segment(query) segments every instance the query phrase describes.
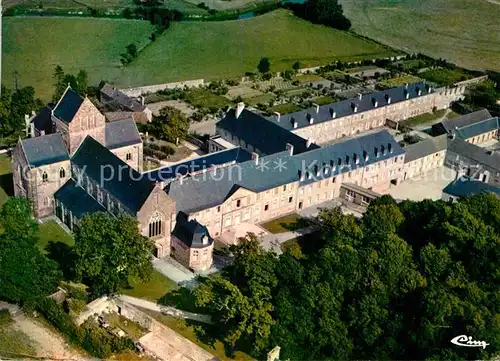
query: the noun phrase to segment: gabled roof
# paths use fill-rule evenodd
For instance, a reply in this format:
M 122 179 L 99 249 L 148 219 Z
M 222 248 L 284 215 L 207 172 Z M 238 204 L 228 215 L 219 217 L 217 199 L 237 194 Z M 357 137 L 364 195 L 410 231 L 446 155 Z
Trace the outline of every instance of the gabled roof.
M 106 209 L 100 204 L 83 189 L 77 185 L 73 179 L 69 179 L 55 194 L 54 197 L 62 203 L 64 204 L 64 207 L 68 208 L 76 218 L 81 219 L 85 213 L 106 212 Z
M 62 161 L 69 160 L 69 155 L 65 144 L 59 132 L 54 134 L 47 135 L 21 140 L 20 142 L 28 163 L 30 167 L 37 167 Z
M 478 111 L 474 112 L 455 118 L 443 121 L 440 123 L 443 127 L 446 132 L 450 133 L 457 129 L 467 126 L 492 118 L 492 116 L 487 109 L 483 109 Z
M 53 131 L 51 115 L 52 113 L 52 108 L 48 105 L 47 105 L 32 119 L 32 123 L 33 123 L 36 130 L 45 132 L 45 134 L 51 134 Z
M 415 160 L 447 149 L 448 139 L 448 134 L 444 134 L 437 137 L 427 139 L 417 143 L 408 146 L 404 148 L 405 154 L 405 164 Z
M 433 91 L 432 88 L 423 82 L 418 82 L 404 86 L 396 87 L 381 91 L 377 91 L 369 94 L 362 95 L 361 99 L 355 98 L 345 100 L 318 107 L 314 107 L 296 112 L 280 116 L 279 122 L 276 116 L 269 117 L 269 120 L 278 125 L 288 130 L 293 130 L 295 120 L 297 123 L 297 128 L 301 128 L 310 126 L 309 118 L 312 118 L 314 124 L 332 120 L 334 112 L 335 114 L 335 119 L 354 114 L 354 107 L 357 107 L 357 113 L 361 113 L 375 108 L 375 102 L 379 108 L 388 105 L 389 97 L 392 104 L 407 100 L 406 96 L 411 99 L 428 94 Z
M 208 229 L 195 220 L 188 221 L 190 222 L 183 221 L 177 222 L 172 234 L 186 245 L 191 248 L 201 248 L 209 246 L 213 243 L 213 239 L 210 235 Z M 207 241 L 204 244 L 204 239 Z
M 460 178 L 454 181 L 449 184 L 443 189 L 443 193 L 458 197 L 462 197 L 471 196 L 484 192 L 496 194 L 498 196 L 500 196 L 500 187 L 475 180 L 471 180 L 467 178 Z
M 255 148 L 265 155 L 277 153 L 286 150 L 286 144 L 289 143 L 294 146 L 294 153 L 301 153 L 311 149 L 319 148 L 313 143 L 308 149 L 306 146 L 306 140 L 299 136 L 269 121 L 265 118 L 246 109 L 242 111 L 237 119 L 235 115 L 235 109 L 230 109 L 227 113 L 224 118 L 219 121 L 216 125 L 219 135 L 224 129 L 245 142 L 245 144 L 250 144 Z
M 210 169 L 217 166 L 221 166 L 228 163 L 235 164 L 244 162 L 249 160 L 252 158 L 251 153 L 240 147 L 236 147 L 227 150 L 223 150 L 173 165 L 152 170 L 153 171 L 146 172 L 148 179 L 156 181 L 163 181 L 174 178 L 181 175 L 185 175 L 189 173 L 199 172 L 205 169 Z
M 177 179 L 167 185 L 166 190 L 170 197 L 176 201 L 177 210 L 188 214 L 220 204 L 237 189 L 242 187 L 252 191 L 259 192 L 297 181 L 303 176 L 300 185 L 309 184 L 319 179 L 328 178 L 387 159 L 404 154 L 403 150 L 387 131 L 383 130 L 378 132 L 344 141 L 291 156 L 287 151 L 259 158 L 257 166 L 253 160 L 214 170 L 201 175 Z M 378 158 L 375 154 L 376 147 L 378 152 Z M 340 158 L 342 165 L 338 165 Z
M 96 182 L 118 200 L 132 212 L 138 212 L 147 199 L 154 187 L 154 183 L 149 181 L 139 173 L 124 162 L 118 157 L 92 137 L 87 136 L 75 153 L 71 159 L 72 163 L 82 170 L 85 174 Z
M 65 92 L 57 104 L 53 111 L 54 116 L 55 116 L 60 120 L 66 123 L 70 123 L 79 109 L 84 100 L 84 99 L 68 86 Z
M 464 140 L 493 131 L 500 129 L 499 120 L 496 116 L 495 118 L 491 118 L 487 119 L 471 124 L 464 126 L 454 131 L 457 137 Z
M 107 123 L 105 125 L 105 141 L 107 149 L 113 149 L 117 148 L 141 143 L 142 142 L 136 125 L 133 119 L 126 119 Z
M 470 159 L 480 164 L 485 165 L 498 171 L 500 171 L 500 153 L 496 152 L 492 152 L 486 149 L 457 138 L 453 139 L 448 139 L 448 151 L 458 154 L 462 156 Z
M 130 97 L 114 87 L 107 83 L 100 89 L 101 93 L 111 98 L 119 105 L 125 108 L 135 112 L 140 112 L 145 111 L 146 107 L 136 100 Z

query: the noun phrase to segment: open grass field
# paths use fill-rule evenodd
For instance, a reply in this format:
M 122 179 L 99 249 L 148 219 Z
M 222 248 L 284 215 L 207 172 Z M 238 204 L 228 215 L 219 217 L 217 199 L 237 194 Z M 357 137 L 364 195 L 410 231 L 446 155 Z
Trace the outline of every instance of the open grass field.
M 247 71 L 255 71 L 259 61 L 264 55 L 270 58 L 272 72 L 291 68 L 297 60 L 304 66 L 314 66 L 337 60 L 345 61 L 394 55 L 394 52 L 379 44 L 358 37 L 349 33 L 310 23 L 294 16 L 286 10 L 278 10 L 251 19 L 219 22 L 191 22 L 173 23 L 165 33 L 143 51 L 140 56 L 124 69 L 118 81 L 119 85 L 125 87 L 148 84 L 153 84 L 171 81 L 201 78 L 208 80 L 219 78 L 226 78 L 243 75 Z
M 353 24 L 352 30 L 360 34 L 376 40 L 393 47 L 410 52 L 421 52 L 437 58 L 444 58 L 461 66 L 473 69 L 489 69 L 500 70 L 500 22 L 498 18 L 500 11 L 500 2 L 496 0 L 428 0 L 424 1 L 406 0 L 341 0 L 346 14 L 351 20 Z
M 63 229 L 54 221 L 49 221 L 39 225 L 38 238 L 37 245 L 43 250 L 45 250 L 50 241 L 57 243 L 63 243 L 71 247 L 75 246 L 74 245 L 74 238 L 70 235 Z
M 131 288 L 121 290 L 121 293 L 131 296 L 145 299 L 150 301 L 155 302 L 167 293 L 177 288 L 177 285 L 172 281 L 159 272 L 154 269 L 149 281 L 144 283 L 139 280 L 135 278 L 131 278 L 129 281 Z
M 59 64 L 67 72 L 76 74 L 80 68 L 88 71 L 90 83 L 97 83 L 102 79 L 111 79 L 118 75 L 120 65 L 120 55 L 128 44 L 135 43 L 139 46 L 145 45 L 153 29 L 149 22 L 128 20 L 86 18 L 49 18 L 27 17 L 5 17 L 3 24 L 3 84 L 11 88 L 15 85 L 16 71 L 19 86 L 33 85 L 36 90 L 36 95 L 46 101 L 51 99 L 53 91 L 53 81 L 52 76 L 55 66 Z

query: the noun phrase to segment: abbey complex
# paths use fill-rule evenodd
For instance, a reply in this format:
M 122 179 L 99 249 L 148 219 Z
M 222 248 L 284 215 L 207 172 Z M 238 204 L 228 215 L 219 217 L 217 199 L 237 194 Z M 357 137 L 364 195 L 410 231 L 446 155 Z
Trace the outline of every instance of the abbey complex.
M 451 102 L 461 99 L 466 89 L 462 86 L 434 88 L 424 83 L 415 83 L 362 95 L 350 99 L 289 114 L 266 117 L 246 109 L 243 103 L 227 111 L 216 125 L 217 136 L 209 140 L 209 154 L 177 164 L 145 172 L 143 168 L 143 144 L 133 117 L 107 122 L 104 116 L 88 98 L 82 98 L 69 87 L 55 106 L 45 108 L 30 120 L 30 137 L 19 141 L 13 152 L 14 195 L 29 197 L 37 218 L 55 215 L 72 230 L 84 214 L 93 212 L 126 213 L 137 219 L 142 234 L 152 239 L 156 246 L 155 256 L 160 258 L 172 256 L 195 271 L 206 271 L 211 267 L 214 241 L 223 238 L 227 241 L 233 227 L 243 223 L 256 224 L 340 197 L 359 200 L 363 204 L 369 203 L 371 194 L 380 192 L 432 169 L 446 165 L 483 183 L 497 185 L 500 180 L 500 156 L 477 145 L 498 137 L 499 121 L 485 110 L 440 123 L 433 127 L 436 136 L 402 148 L 385 127 L 388 122 L 395 124 L 409 117 L 449 107 Z

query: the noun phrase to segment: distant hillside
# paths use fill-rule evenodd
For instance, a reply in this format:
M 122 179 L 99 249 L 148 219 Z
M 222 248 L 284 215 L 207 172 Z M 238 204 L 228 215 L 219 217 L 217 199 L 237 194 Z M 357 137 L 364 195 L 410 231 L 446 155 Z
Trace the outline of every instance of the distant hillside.
M 358 33 L 394 47 L 410 52 L 422 52 L 437 58 L 441 57 L 465 67 L 473 69 L 487 69 L 500 70 L 500 0 L 427 0 L 423 1 L 407 0 L 341 0 L 346 14 L 353 23 L 352 30 Z

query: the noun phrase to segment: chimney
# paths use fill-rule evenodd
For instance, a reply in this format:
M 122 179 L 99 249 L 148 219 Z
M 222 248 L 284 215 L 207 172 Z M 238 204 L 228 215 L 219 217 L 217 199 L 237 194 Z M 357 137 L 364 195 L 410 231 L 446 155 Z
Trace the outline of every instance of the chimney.
M 352 107 L 354 113 L 356 113 L 358 110 L 358 105 L 354 103 L 351 103 L 351 107 Z
M 385 98 L 387 102 L 387 104 L 391 104 L 391 97 L 387 94 L 385 94 Z
M 145 97 L 142 95 L 141 94 L 138 98 L 140 103 L 142 104 L 140 105 L 144 105 L 145 103 Z
M 236 116 L 236 119 L 238 119 L 245 107 L 245 104 L 243 102 L 239 102 L 237 105 L 235 116 Z
M 332 119 L 336 118 L 336 113 L 334 109 L 332 108 L 330 108 L 329 111 L 332 118 Z
M 308 119 L 310 125 L 312 125 L 314 123 L 314 119 L 311 114 L 308 113 L 307 115 L 307 119 Z
M 273 113 L 277 116 L 276 117 L 277 122 L 280 122 L 280 116 L 281 116 L 279 112 L 275 112 Z
M 30 132 L 29 136 L 32 138 L 36 137 L 35 136 L 35 126 L 33 121 L 30 125 Z
M 296 119 L 292 118 L 292 124 L 294 129 L 296 129 L 298 125 L 298 123 Z
M 27 114 L 25 114 L 25 129 L 26 135 L 28 138 L 30 130 L 30 125 L 31 119 L 29 115 Z
M 363 158 L 366 163 L 369 159 L 369 156 L 367 151 L 364 150 L 363 153 Z
M 405 89 L 408 89 L 409 83 L 405 83 Z
M 253 152 L 252 153 L 252 160 L 253 160 L 255 165 L 258 165 L 259 163 L 259 155 L 257 153 Z
M 316 114 L 317 113 L 319 113 L 320 107 L 318 104 L 313 103 L 313 105 L 312 103 L 313 107 L 315 107 Z
M 41 136 L 45 135 L 45 130 L 40 130 L 40 134 Z M 34 137 L 34 132 L 33 135 Z
M 31 116 L 31 117 L 35 117 L 36 116 L 36 112 L 33 110 L 32 109 Z
M 362 93 L 357 93 L 357 96 L 360 101 L 362 98 Z
M 291 157 L 292 155 L 293 157 L 294 146 L 292 144 L 288 143 L 286 145 L 286 149 Z
M 409 99 L 409 93 L 407 89 L 404 89 L 404 91 L 405 99 Z
M 372 103 L 375 108 L 378 107 L 378 102 L 375 97 L 372 97 Z
M 306 144 L 306 148 L 309 148 L 310 147 L 312 143 L 312 139 L 310 138 L 311 137 L 307 138 Z

